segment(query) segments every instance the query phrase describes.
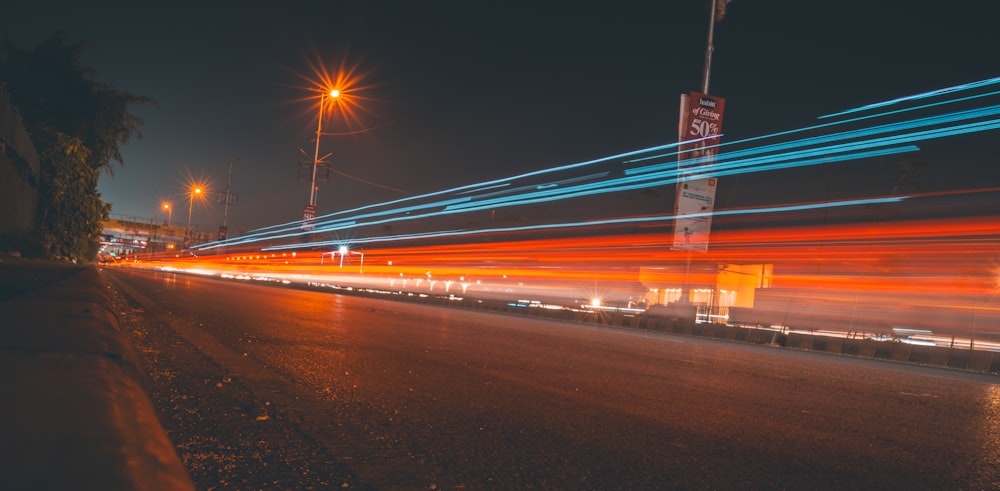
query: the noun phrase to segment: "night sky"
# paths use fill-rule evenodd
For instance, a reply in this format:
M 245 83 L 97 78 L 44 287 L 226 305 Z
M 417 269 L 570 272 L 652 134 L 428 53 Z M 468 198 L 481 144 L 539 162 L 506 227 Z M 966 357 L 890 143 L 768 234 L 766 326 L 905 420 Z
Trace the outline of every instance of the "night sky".
M 321 149 L 340 173 L 319 184 L 320 214 L 649 147 L 675 142 L 679 94 L 700 89 L 708 21 L 707 1 L 690 0 L 682 2 L 162 2 L 149 6 L 134 2 L 16 2 L 3 8 L 0 33 L 27 49 L 60 29 L 69 41 L 93 41 L 83 60 L 97 71 L 95 79 L 157 101 L 158 107 L 132 107 L 145 122 L 141 136 L 124 148 L 125 165 L 102 179 L 100 189 L 113 214 L 165 219 L 159 208 L 163 201 L 174 202 L 173 224 L 186 222 L 188 182 L 209 181 L 213 192 L 225 189 L 228 158 L 236 158 L 231 187 L 240 202 L 228 212 L 231 234 L 300 218 L 310 185 L 299 177 L 298 162 L 311 159 L 317 111 L 310 89 L 317 68 L 354 70 L 358 100 L 365 107 L 350 121 L 338 116 L 324 124 L 330 132 L 364 131 L 353 136 L 324 136 Z M 813 124 L 820 115 L 901 96 L 999 76 L 997 18 L 972 6 L 931 2 L 804 2 L 735 0 L 716 29 L 710 93 L 727 98 L 723 140 L 744 138 Z M 1000 185 L 993 133 L 920 145 L 930 165 L 926 180 L 941 188 Z M 722 181 L 717 206 L 735 206 L 773 189 L 805 187 L 827 178 L 874 193 L 878 173 L 855 163 L 833 173 L 824 168 L 745 176 Z M 192 225 L 207 231 L 221 226 L 223 210 L 212 200 L 194 205 Z M 671 206 L 667 191 L 662 192 L 664 210 Z

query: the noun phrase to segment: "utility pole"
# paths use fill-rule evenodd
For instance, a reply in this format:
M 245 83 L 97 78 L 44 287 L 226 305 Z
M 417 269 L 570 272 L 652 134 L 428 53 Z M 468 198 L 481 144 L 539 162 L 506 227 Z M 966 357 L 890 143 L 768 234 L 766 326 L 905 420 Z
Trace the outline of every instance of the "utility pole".
M 714 52 L 714 28 L 716 21 L 723 18 L 728 0 L 711 0 L 711 7 L 710 16 L 704 62 L 701 91 L 704 95 L 709 93 L 709 83 L 712 60 L 712 56 Z
M 218 194 L 217 202 L 224 204 L 224 215 L 223 224 L 219 231 L 219 240 L 225 240 L 228 236 L 228 209 L 230 205 L 236 205 L 238 202 L 238 195 L 231 192 L 231 181 L 233 165 L 234 163 L 240 160 L 237 158 L 224 158 L 224 160 L 228 162 L 228 175 L 226 188 L 224 192 Z
M 332 89 L 327 93 L 320 94 L 319 105 L 319 113 L 317 119 L 314 153 L 312 161 L 311 170 L 310 190 L 309 201 L 305 206 L 303 210 L 303 217 L 302 230 L 309 231 L 315 227 L 312 221 L 317 216 L 317 199 L 318 187 L 316 186 L 317 178 L 317 171 L 320 165 L 330 154 L 325 155 L 321 158 L 319 154 L 320 142 L 321 136 L 323 135 L 322 128 L 325 110 L 324 103 L 328 96 L 334 102 L 340 95 L 339 89 Z
M 676 186 L 674 209 L 676 217 L 674 225 L 674 249 L 686 251 L 686 259 L 682 286 L 678 302 L 686 312 L 690 303 L 690 276 L 692 251 L 707 251 L 711 222 L 711 218 L 717 181 L 713 178 L 698 177 L 698 167 L 714 164 L 717 149 L 711 147 L 717 143 L 721 130 L 724 99 L 708 95 L 712 58 L 714 51 L 714 24 L 723 18 L 729 0 L 711 0 L 708 30 L 701 84 L 701 93 L 681 94 L 678 134 L 679 142 L 696 139 L 696 143 L 682 144 L 678 157 L 678 180 Z

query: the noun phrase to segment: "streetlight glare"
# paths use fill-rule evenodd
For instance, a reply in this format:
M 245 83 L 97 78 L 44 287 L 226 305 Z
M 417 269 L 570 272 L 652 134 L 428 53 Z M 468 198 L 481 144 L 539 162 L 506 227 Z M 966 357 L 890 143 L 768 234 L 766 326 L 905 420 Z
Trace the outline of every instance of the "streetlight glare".
M 203 184 L 196 184 L 191 186 L 189 197 L 189 201 L 187 225 L 185 233 L 186 241 L 191 235 L 191 225 L 193 202 L 196 195 L 202 200 L 204 188 Z M 184 245 L 187 247 L 187 243 Z
M 166 201 L 162 203 L 162 209 L 166 211 L 168 216 L 167 223 L 168 226 L 172 226 L 172 203 Z
M 368 74 L 360 71 L 359 65 L 349 65 L 342 60 L 338 69 L 330 70 L 321 59 L 309 63 L 313 76 L 301 76 L 308 84 L 309 96 L 303 99 L 318 104 L 318 114 L 316 120 L 315 144 L 312 167 L 309 200 L 303 212 L 303 220 L 309 220 L 316 215 L 316 183 L 317 169 L 321 162 L 319 151 L 321 137 L 324 135 L 323 130 L 324 118 L 330 115 L 337 115 L 344 119 L 340 123 L 352 130 L 356 126 L 361 126 L 359 111 L 363 109 L 361 102 L 368 99 L 357 93 L 366 87 L 359 86 Z M 307 222 L 302 225 L 308 227 Z

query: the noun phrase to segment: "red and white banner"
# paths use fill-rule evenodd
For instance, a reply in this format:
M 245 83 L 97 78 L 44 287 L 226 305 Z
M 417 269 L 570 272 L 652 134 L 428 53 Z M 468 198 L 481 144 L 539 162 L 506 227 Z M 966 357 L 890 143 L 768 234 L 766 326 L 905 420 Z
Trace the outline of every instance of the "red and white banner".
M 307 204 L 304 206 L 302 218 L 303 222 L 301 228 L 302 230 L 307 231 L 313 230 L 314 228 L 313 220 L 316 218 L 317 210 L 317 205 Z
M 679 137 L 681 142 L 692 142 L 682 144 L 679 148 L 679 169 L 683 170 L 692 167 L 698 167 L 713 163 L 718 152 L 717 146 L 720 139 L 725 102 L 723 98 L 708 95 L 692 91 L 691 95 L 683 95 L 681 104 L 682 110 Z
M 690 251 L 707 252 L 717 183 L 717 178 L 700 176 L 714 164 L 720 139 L 725 102 L 723 98 L 693 92 L 689 95 L 681 94 L 679 138 L 683 144 L 679 146 L 677 191 L 674 210 L 676 216 L 673 243 L 673 249 Z

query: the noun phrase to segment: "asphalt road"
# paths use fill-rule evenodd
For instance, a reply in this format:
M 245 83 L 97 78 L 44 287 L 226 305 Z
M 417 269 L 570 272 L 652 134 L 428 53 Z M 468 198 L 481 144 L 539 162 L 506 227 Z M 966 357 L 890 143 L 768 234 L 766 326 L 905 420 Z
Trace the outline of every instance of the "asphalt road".
M 670 335 L 224 281 L 211 278 L 110 268 L 102 271 L 111 281 L 124 327 L 146 363 L 163 423 L 197 485 L 206 489 L 806 489 L 1000 489 L 1000 380 L 991 376 Z

